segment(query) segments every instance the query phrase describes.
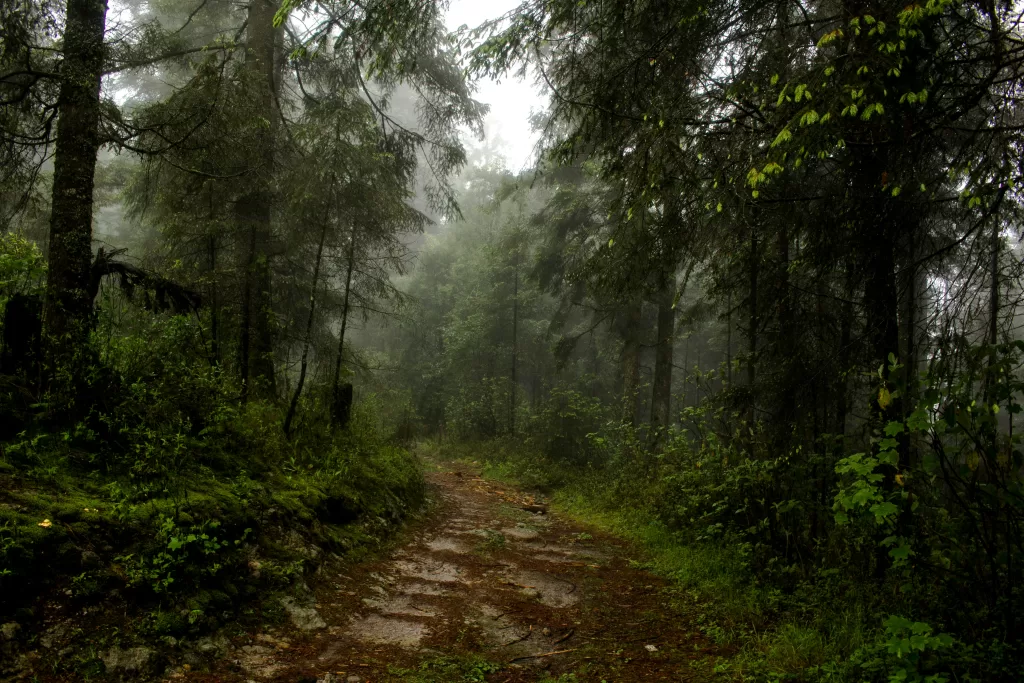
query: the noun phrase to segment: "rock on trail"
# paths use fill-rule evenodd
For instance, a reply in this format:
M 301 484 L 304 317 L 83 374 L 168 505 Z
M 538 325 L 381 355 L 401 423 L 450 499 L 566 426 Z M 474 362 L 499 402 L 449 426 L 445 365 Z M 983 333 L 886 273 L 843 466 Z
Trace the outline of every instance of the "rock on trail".
M 365 681 L 402 681 L 403 671 L 440 658 L 479 657 L 499 668 L 486 679 L 503 683 L 538 681 L 572 671 L 580 681 L 671 681 L 699 679 L 717 653 L 672 606 L 664 582 L 630 565 L 630 549 L 618 540 L 564 519 L 507 487 L 494 485 L 462 467 L 427 475 L 439 508 L 431 517 L 410 529 L 406 542 L 382 560 L 344 569 L 345 574 L 326 571 L 307 601 L 282 600 L 287 622 L 277 630 L 236 637 L 231 653 L 208 674 L 182 669 L 170 678 L 209 681 Z

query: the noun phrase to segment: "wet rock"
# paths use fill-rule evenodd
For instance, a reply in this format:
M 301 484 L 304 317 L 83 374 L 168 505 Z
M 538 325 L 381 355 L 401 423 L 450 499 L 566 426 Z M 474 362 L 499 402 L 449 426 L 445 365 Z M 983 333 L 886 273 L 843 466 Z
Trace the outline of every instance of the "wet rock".
M 530 529 L 519 527 L 514 528 L 502 529 L 501 533 L 507 537 L 512 539 L 527 542 L 537 541 L 540 537 L 539 532 Z
M 400 589 L 403 594 L 426 596 L 437 596 L 444 595 L 450 592 L 450 589 L 442 584 L 414 581 L 404 584 Z
M 321 676 L 316 679 L 316 683 L 342 683 L 342 679 L 337 675 L 333 673 L 328 673 Z
M 531 599 L 536 599 L 548 607 L 563 608 L 576 604 L 579 600 L 580 596 L 574 583 L 554 575 L 540 572 L 524 571 L 526 572 L 516 572 L 511 579 L 512 583 L 522 587 L 522 594 Z
M 62 622 L 55 625 L 49 629 L 40 637 L 39 642 L 42 647 L 46 649 L 51 649 L 65 640 L 70 629 L 70 622 Z
M 371 607 L 384 614 L 393 615 L 400 615 L 430 617 L 436 616 L 435 612 L 423 607 L 414 604 L 413 596 L 409 594 L 401 594 L 387 599 L 378 600 L 374 599 L 363 599 L 363 603 Z
M 186 652 L 181 659 L 181 663 L 191 669 L 200 669 L 206 664 L 202 656 L 196 652 Z
M 451 537 L 443 537 L 433 539 L 426 543 L 426 547 L 433 552 L 444 552 L 465 553 L 470 550 L 465 544 Z
M 196 643 L 195 650 L 205 655 L 218 656 L 227 650 L 228 644 L 226 639 L 221 639 L 215 640 L 209 636 L 200 640 Z
M 309 631 L 321 629 L 326 627 L 326 623 L 315 608 L 311 607 L 302 607 L 293 597 L 284 597 L 280 601 L 291 622 L 298 628 L 302 630 Z
M 377 615 L 372 615 L 353 621 L 352 632 L 361 640 L 381 644 L 391 644 L 406 647 L 411 647 L 419 644 L 426 632 L 424 624 L 417 622 Z
M 108 673 L 121 672 L 132 674 L 142 673 L 149 669 L 155 652 L 148 648 L 141 647 L 122 649 L 114 647 L 100 655 Z
M 440 583 L 454 583 L 462 581 L 462 569 L 456 565 L 445 562 L 438 562 L 427 559 L 418 559 L 411 561 L 401 561 L 395 564 L 400 573 L 405 577 Z

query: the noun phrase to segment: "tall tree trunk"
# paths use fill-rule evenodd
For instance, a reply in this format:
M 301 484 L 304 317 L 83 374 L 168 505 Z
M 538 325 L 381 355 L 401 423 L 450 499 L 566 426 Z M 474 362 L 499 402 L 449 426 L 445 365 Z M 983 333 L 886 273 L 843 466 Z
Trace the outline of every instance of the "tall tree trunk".
M 309 351 L 310 347 L 316 307 L 316 296 L 323 251 L 328 230 L 329 221 L 325 219 L 322 230 L 315 261 L 310 292 L 308 319 L 304 337 L 303 348 L 300 363 L 300 372 L 294 393 L 292 397 L 283 427 L 286 438 L 290 438 L 291 430 L 291 425 L 295 415 L 307 373 Z
M 997 218 L 993 218 L 991 253 L 990 292 L 990 309 L 988 339 L 988 343 L 994 346 L 998 343 L 998 316 L 1000 304 L 1000 269 L 999 264 L 1002 247 L 1002 239 L 1000 233 L 1000 222 Z
M 251 265 L 255 248 L 255 232 L 248 230 L 248 241 L 242 279 L 243 288 L 239 346 L 239 365 L 241 389 L 241 399 L 244 404 L 249 399 L 252 314 L 252 288 Z
M 750 237 L 749 286 L 749 313 L 748 350 L 749 354 L 747 372 L 747 382 L 750 388 L 751 394 L 750 418 L 753 419 L 754 404 L 753 389 L 756 379 L 756 355 L 757 351 L 759 318 L 758 313 L 758 288 L 759 262 L 760 256 L 756 229 L 752 223 Z
M 726 370 L 727 386 L 731 388 L 732 384 L 732 291 L 730 287 L 727 300 L 727 319 L 726 323 L 727 327 L 727 368 Z
M 518 332 L 518 304 L 519 276 L 519 253 L 517 248 L 514 266 L 514 273 L 512 329 L 511 380 L 509 406 L 509 422 L 510 434 L 514 435 L 516 428 L 516 400 L 518 380 L 517 376 L 518 352 L 517 344 Z
M 780 367 L 783 380 L 777 423 L 787 436 L 791 433 L 801 413 L 797 410 L 798 392 L 797 381 L 807 383 L 807 378 L 801 376 L 797 351 L 798 340 L 789 285 L 790 247 L 789 231 L 784 220 L 777 233 L 778 269 L 778 287 L 776 295 L 781 349 L 777 362 Z
M 671 420 L 671 402 L 673 351 L 675 327 L 675 311 L 673 305 L 676 291 L 674 273 L 667 269 L 662 275 L 657 300 L 658 309 L 657 328 L 657 338 L 652 398 L 652 425 L 655 429 L 668 427 Z
M 887 218 L 884 209 L 869 217 L 865 215 L 865 219 L 883 224 L 868 235 L 865 245 L 867 254 L 867 279 L 864 295 L 867 335 L 873 362 L 881 363 L 883 379 L 889 380 L 889 354 L 899 354 L 898 290 L 895 279 L 895 245 L 890 231 L 884 225 Z M 885 422 L 902 418 L 897 401 L 878 401 L 876 397 L 876 406 Z
M 622 395 L 623 407 L 622 420 L 635 425 L 639 418 L 640 408 L 640 366 L 641 344 L 641 329 L 643 321 L 642 300 L 637 299 L 630 307 L 623 336 L 624 340 L 622 355 L 623 394 Z
M 268 0 L 252 0 L 248 13 L 248 38 L 245 65 L 254 92 L 256 116 L 267 124 L 257 126 L 253 141 L 252 174 L 252 191 L 239 202 L 240 218 L 250 233 L 244 284 L 243 351 L 247 365 L 242 371 L 247 395 L 254 390 L 259 397 L 268 398 L 276 397 L 274 352 L 275 320 L 273 312 L 271 262 L 273 182 L 276 137 L 278 124 L 275 102 L 277 87 L 275 56 L 279 31 L 272 25 L 277 6 Z
M 107 0 L 67 0 L 63 59 L 61 70 L 56 146 L 52 192 L 52 205 L 44 321 L 47 365 L 51 374 L 60 365 L 71 362 L 75 354 L 82 351 L 90 327 L 93 303 L 90 294 L 93 191 L 99 141 L 100 89 L 104 58 L 104 37 Z
M 211 321 L 211 353 L 214 365 L 220 365 L 219 312 L 219 307 L 217 283 L 217 238 L 211 234 L 208 239 L 208 249 L 210 280 L 209 293 Z
M 340 382 L 343 359 L 344 345 L 350 302 L 351 285 L 354 268 L 357 234 L 357 224 L 353 219 L 349 248 L 347 256 L 348 260 L 345 287 L 345 291 L 339 336 L 338 350 L 332 384 L 332 398 L 333 402 L 332 421 L 336 427 L 344 427 L 347 423 L 351 406 L 352 392 L 351 385 L 342 386 Z

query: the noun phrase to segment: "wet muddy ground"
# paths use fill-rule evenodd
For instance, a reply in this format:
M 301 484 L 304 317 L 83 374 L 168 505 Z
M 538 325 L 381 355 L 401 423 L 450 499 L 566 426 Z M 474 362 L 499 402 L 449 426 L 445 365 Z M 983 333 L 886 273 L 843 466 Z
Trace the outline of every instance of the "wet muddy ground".
M 480 478 L 471 469 L 446 465 L 427 475 L 437 507 L 429 518 L 414 526 L 388 557 L 324 576 L 306 601 L 292 600 L 284 607 L 290 618 L 287 626 L 235 639 L 230 656 L 212 673 L 179 672 L 172 678 L 202 681 L 244 681 L 345 683 L 411 680 L 484 680 L 455 673 L 431 674 L 433 662 L 484 661 L 488 664 L 473 675 L 504 683 L 556 680 L 595 681 L 672 681 L 703 680 L 720 653 L 674 608 L 672 594 L 661 579 L 634 567 L 635 551 L 619 540 L 584 527 L 553 512 L 539 513 L 536 501 L 522 493 Z

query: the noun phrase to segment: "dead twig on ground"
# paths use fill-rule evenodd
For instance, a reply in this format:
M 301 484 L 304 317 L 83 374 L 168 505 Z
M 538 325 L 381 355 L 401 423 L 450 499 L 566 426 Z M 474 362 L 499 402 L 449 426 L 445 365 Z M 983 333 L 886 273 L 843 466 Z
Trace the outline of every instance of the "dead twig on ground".
M 541 658 L 574 652 L 576 651 L 576 647 L 572 649 L 558 650 L 540 654 L 520 657 L 513 659 L 508 662 L 509 664 L 521 661 L 532 659 Z
M 552 645 L 557 645 L 569 639 L 575 632 L 574 628 L 570 628 L 568 632 L 555 641 L 554 641 Z

